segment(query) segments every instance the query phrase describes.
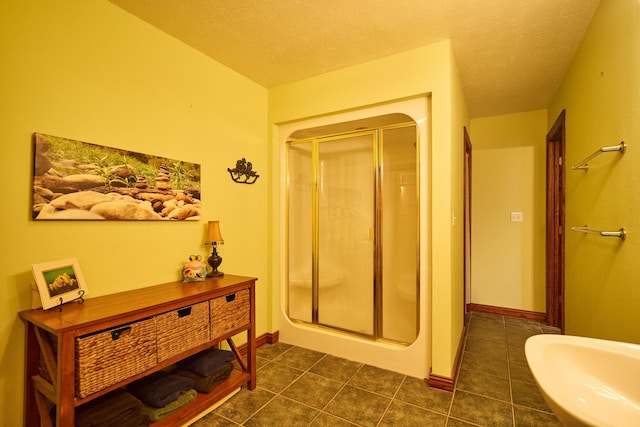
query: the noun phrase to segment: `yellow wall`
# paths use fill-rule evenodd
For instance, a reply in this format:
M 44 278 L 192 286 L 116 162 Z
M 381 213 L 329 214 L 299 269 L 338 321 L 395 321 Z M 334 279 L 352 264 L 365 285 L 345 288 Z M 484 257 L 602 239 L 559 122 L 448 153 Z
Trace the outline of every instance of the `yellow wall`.
M 638 193 L 640 181 L 640 3 L 636 0 L 602 0 L 581 45 L 557 94 L 550 105 L 548 128 L 562 110 L 566 108 L 566 165 L 576 164 L 601 147 L 615 145 L 623 140 L 630 143 L 626 154 L 604 153 L 592 161 L 588 172 L 567 168 L 566 227 L 588 225 L 595 229 L 616 230 L 624 226 L 628 232 L 627 241 L 572 232 L 566 232 L 566 333 L 640 343 L 640 261 L 640 200 Z
M 539 312 L 546 312 L 545 292 L 546 190 L 546 152 L 547 110 L 538 110 L 527 112 L 475 119 L 471 120 L 470 134 L 473 146 L 472 234 L 471 303 Z M 523 212 L 523 223 L 511 222 L 511 211 Z
M 465 153 L 464 128 L 470 128 L 469 115 L 454 55 L 449 55 L 450 120 L 450 164 L 448 174 L 450 205 L 440 205 L 438 199 L 433 198 L 432 214 L 437 216 L 443 229 L 447 224 L 449 233 L 440 240 L 433 239 L 433 267 L 444 260 L 436 253 L 445 247 L 444 240 L 450 246 L 448 278 L 434 279 L 434 289 L 432 305 L 433 310 L 432 325 L 434 341 L 432 368 L 434 374 L 449 376 L 455 374 L 451 370 L 456 368 L 453 364 L 458 350 L 460 350 L 462 334 L 464 326 L 464 183 L 464 163 Z M 445 177 L 447 172 L 443 170 L 436 174 L 432 168 L 433 189 L 439 189 L 437 181 Z M 439 323 L 446 319 L 450 324 L 450 328 L 439 331 Z M 440 309 L 440 304 L 448 303 L 448 311 Z M 440 344 L 449 351 L 438 351 Z M 435 165 L 438 160 L 434 158 L 431 165 Z M 449 369 L 448 375 L 445 369 Z
M 225 242 L 222 251 L 224 272 L 258 277 L 257 334 L 272 330 L 269 323 L 267 297 L 268 286 L 267 201 L 269 178 L 267 142 L 267 90 L 217 63 L 107 2 L 78 0 L 54 1 L 25 0 L 0 3 L 0 142 L 0 167 L 3 179 L 3 211 L 0 217 L 1 246 L 0 273 L 0 426 L 19 426 L 23 418 L 24 328 L 16 313 L 30 307 L 31 264 L 77 256 L 92 297 L 179 279 L 182 265 L 192 253 L 208 254 L 203 244 L 206 220 L 219 218 Z M 35 131 L 202 164 L 202 220 L 176 223 L 145 222 L 43 222 L 30 220 L 32 152 L 31 134 Z M 226 170 L 243 156 L 252 162 L 261 177 L 254 186 L 233 184 Z
M 303 119 L 419 95 L 431 94 L 432 128 L 431 160 L 429 164 L 432 186 L 425 190 L 431 212 L 431 229 L 426 231 L 432 234 L 431 258 L 425 267 L 428 271 L 431 287 L 432 361 L 433 373 L 450 377 L 462 329 L 462 227 L 451 228 L 451 211 L 456 208 L 462 217 L 462 127 L 468 124 L 468 116 L 449 41 L 435 44 L 271 89 L 269 95 L 269 113 L 274 135 L 277 124 Z M 274 137 L 273 148 L 273 182 L 274 194 L 271 198 L 274 215 L 272 225 L 275 236 L 283 235 L 279 196 L 282 183 L 279 173 L 282 157 L 282 149 Z M 278 237 L 272 240 L 274 254 L 282 253 Z M 274 284 L 285 280 L 276 268 L 272 280 Z M 282 258 L 274 260 L 275 265 L 282 264 Z M 274 312 L 274 322 L 278 315 Z M 274 308 L 277 300 L 274 295 Z
M 183 262 L 193 253 L 208 254 L 202 244 L 207 219 L 220 219 L 224 239 L 222 272 L 258 276 L 257 334 L 278 330 L 272 310 L 271 269 L 271 251 L 280 231 L 274 214 L 274 194 L 270 167 L 275 155 L 267 143 L 271 124 L 418 95 L 432 94 L 431 188 L 425 189 L 431 211 L 432 256 L 427 265 L 431 280 L 432 332 L 433 373 L 449 377 L 462 330 L 462 227 L 451 227 L 451 213 L 462 213 L 462 126 L 468 125 L 468 116 L 449 41 L 443 42 L 268 91 L 107 2 L 26 0 L 0 3 L 0 112 L 1 168 L 5 184 L 4 211 L 0 218 L 2 237 L 0 309 L 0 386 L 4 393 L 0 401 L 0 425 L 21 425 L 23 413 L 24 326 L 16 314 L 30 307 L 31 264 L 77 256 L 92 297 L 179 279 Z M 172 223 L 146 222 L 45 222 L 30 220 L 32 147 L 31 136 L 35 131 L 202 164 L 203 219 L 199 221 Z M 233 184 L 225 170 L 243 156 L 250 160 L 262 177 L 252 186 Z

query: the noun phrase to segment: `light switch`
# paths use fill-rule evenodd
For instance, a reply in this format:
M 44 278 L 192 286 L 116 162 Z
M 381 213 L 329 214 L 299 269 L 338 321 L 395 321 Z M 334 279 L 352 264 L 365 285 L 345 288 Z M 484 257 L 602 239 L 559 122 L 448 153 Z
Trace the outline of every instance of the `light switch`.
M 511 212 L 511 222 L 523 222 L 523 213 L 521 212 Z

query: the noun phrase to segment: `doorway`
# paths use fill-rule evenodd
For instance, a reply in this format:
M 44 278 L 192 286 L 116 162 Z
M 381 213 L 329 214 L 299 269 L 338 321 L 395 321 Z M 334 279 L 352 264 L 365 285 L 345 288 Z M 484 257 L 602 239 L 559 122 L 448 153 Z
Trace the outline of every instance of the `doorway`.
M 565 324 L 564 312 L 565 282 L 565 197 L 566 189 L 565 166 L 565 110 L 563 110 L 558 117 L 546 136 L 547 154 L 547 204 L 546 209 L 547 215 L 546 238 L 547 243 L 546 254 L 546 324 L 559 328 L 564 334 Z

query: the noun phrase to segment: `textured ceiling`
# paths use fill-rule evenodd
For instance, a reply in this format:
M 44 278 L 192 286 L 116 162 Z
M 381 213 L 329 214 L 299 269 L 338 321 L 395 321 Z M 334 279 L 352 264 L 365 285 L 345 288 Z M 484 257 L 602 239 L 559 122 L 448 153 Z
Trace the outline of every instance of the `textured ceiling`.
M 109 1 L 265 87 L 271 87 L 313 76 L 447 39 L 451 40 L 471 118 L 546 108 L 566 71 L 597 7 L 599 0 L 111 0 Z

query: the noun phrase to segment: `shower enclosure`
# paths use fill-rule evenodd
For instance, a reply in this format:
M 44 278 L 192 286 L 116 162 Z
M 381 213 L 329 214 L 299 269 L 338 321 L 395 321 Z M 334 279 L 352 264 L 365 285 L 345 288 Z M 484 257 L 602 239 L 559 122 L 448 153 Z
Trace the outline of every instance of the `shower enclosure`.
M 418 126 L 409 116 L 398 113 L 296 131 L 287 140 L 287 315 L 292 321 L 346 332 L 371 339 L 406 344 L 414 343 L 419 331 L 418 291 L 419 287 L 418 190 Z

